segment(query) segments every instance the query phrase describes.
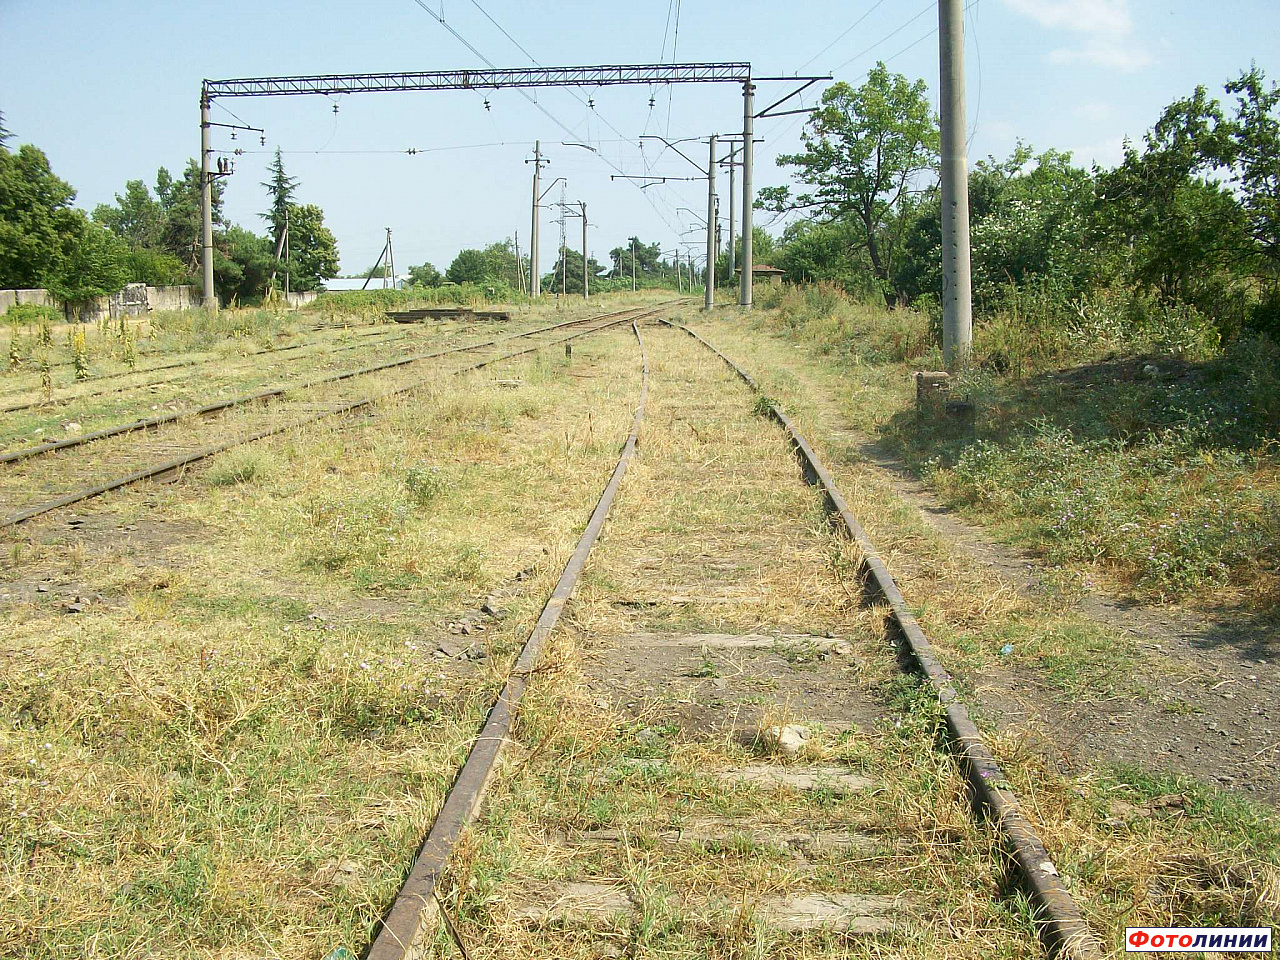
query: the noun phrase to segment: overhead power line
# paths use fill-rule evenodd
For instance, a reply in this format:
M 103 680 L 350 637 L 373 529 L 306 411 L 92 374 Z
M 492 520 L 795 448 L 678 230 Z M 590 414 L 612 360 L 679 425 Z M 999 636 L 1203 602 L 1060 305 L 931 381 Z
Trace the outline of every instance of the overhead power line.
M 886 1 L 884 0 L 877 0 L 863 15 L 856 20 L 845 30 L 825 47 L 803 64 L 801 65 L 800 69 L 804 69 L 836 45 L 865 20 L 880 6 Z
M 935 2 L 930 2 L 919 12 L 896 29 L 834 68 L 833 72 L 842 69 L 865 55 L 875 48 L 898 34 L 926 14 L 937 9 Z M 937 33 L 935 28 L 933 32 Z

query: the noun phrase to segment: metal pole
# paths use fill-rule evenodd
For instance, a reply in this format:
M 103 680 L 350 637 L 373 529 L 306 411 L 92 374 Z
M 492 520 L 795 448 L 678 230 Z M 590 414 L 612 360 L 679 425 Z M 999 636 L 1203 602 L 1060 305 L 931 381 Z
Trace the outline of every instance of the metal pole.
M 540 148 L 540 141 L 535 141 L 535 152 L 532 197 L 532 213 L 530 255 L 530 295 L 535 298 L 540 296 L 540 279 L 538 270 L 539 226 L 538 204 L 540 195 L 540 172 L 542 164 Z
M 736 252 L 735 248 L 736 240 L 735 232 L 736 226 L 736 211 L 735 207 L 736 193 L 735 185 L 736 181 L 735 169 L 736 164 L 733 158 L 737 150 L 731 150 L 729 161 L 729 185 L 728 218 L 729 236 L 728 259 L 728 275 L 729 281 L 732 285 L 736 259 Z
M 972 335 L 971 262 L 967 176 L 963 0 L 939 0 L 940 100 L 942 153 L 941 179 L 942 189 L 941 201 L 943 260 L 943 350 L 945 363 L 950 370 L 965 364 L 970 356 Z
M 524 276 L 523 261 L 521 257 L 518 234 L 518 229 L 515 233 L 515 255 L 517 262 L 517 276 L 521 294 L 523 295 L 525 291 L 524 284 Z
M 211 148 L 209 111 L 210 101 L 207 95 L 202 92 L 201 103 L 201 257 L 203 280 L 202 303 L 206 310 L 216 311 L 218 307 L 214 283 L 212 213 L 212 173 L 210 169 Z
M 582 220 L 582 241 L 584 300 L 589 299 L 588 243 L 587 238 L 588 225 L 587 216 L 587 205 L 585 201 L 580 201 Z
M 746 311 L 752 308 L 752 277 L 753 259 L 752 239 L 753 225 L 752 217 L 753 191 L 753 156 L 754 84 L 747 80 L 743 85 L 744 117 L 743 127 L 742 192 L 742 242 L 740 296 L 739 303 Z
M 712 134 L 709 139 L 708 187 L 707 210 L 707 267 L 704 297 L 704 309 L 711 310 L 714 306 L 714 278 L 713 273 L 717 208 L 715 189 L 716 189 L 717 141 L 716 135 Z
M 391 237 L 391 228 L 386 228 L 387 236 L 387 240 L 388 258 L 390 266 L 391 282 L 391 288 L 396 290 L 396 273 L 394 263 L 394 256 Z

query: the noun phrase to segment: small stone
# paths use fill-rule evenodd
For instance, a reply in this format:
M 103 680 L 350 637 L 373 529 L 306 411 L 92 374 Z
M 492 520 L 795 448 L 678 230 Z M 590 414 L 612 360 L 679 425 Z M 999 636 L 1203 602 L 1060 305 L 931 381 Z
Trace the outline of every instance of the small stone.
M 39 593 L 49 593 L 49 585 L 41 583 L 36 586 L 36 591 Z
M 73 614 L 83 613 L 86 608 L 86 604 L 78 600 L 73 602 L 65 604 L 62 609 L 64 613 Z
M 64 424 L 64 429 L 69 434 L 78 434 L 82 432 L 82 425 L 78 422 L 74 421 L 70 421 Z
M 771 752 L 793 757 L 798 755 L 804 748 L 811 734 L 810 729 L 804 725 L 788 725 L 771 727 L 763 731 L 761 739 L 766 749 Z

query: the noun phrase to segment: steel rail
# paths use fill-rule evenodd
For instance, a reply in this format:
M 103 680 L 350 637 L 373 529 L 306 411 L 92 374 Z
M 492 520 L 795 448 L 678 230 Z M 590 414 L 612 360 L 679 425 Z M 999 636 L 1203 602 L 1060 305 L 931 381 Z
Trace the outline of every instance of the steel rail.
M 134 472 L 17 512 L 0 520 L 0 529 L 13 527 L 41 515 L 171 471 L 233 448 L 334 416 L 365 408 L 390 398 L 411 393 L 424 386 L 420 380 L 407 386 L 341 404 L 305 417 L 211 445 Z M 599 326 L 569 336 L 491 358 L 450 372 L 453 376 L 474 371 L 494 364 L 599 332 L 627 322 L 633 322 L 659 312 L 661 305 L 637 316 L 609 321 Z
M 189 417 L 207 416 L 239 406 L 271 399 L 323 385 L 405 366 L 422 361 L 475 350 L 561 328 L 581 324 L 643 309 L 638 307 L 552 325 L 514 335 L 412 356 L 345 371 L 296 384 L 287 384 L 155 417 L 141 419 L 73 437 L 0 453 L 0 464 L 11 463 L 82 445 L 102 439 L 134 432 L 153 429 Z
M 868 599 L 888 603 L 891 619 L 913 662 L 935 691 L 969 786 L 981 806 L 987 811 L 1040 912 L 1038 931 L 1050 949 L 1070 960 L 1101 960 L 1104 953 L 1054 866 L 1049 853 L 1022 811 L 1013 789 L 988 748 L 931 645 L 868 535 L 853 515 L 828 469 L 778 404 L 770 400 L 768 414 L 783 428 L 802 466 L 806 482 L 821 487 L 830 512 L 838 517 L 842 528 L 858 547 L 861 577 Z M 663 318 L 660 323 L 684 331 L 721 359 L 758 395 L 766 396 L 749 373 L 695 331 Z
M 177 376 L 160 380 L 153 380 L 56 397 L 45 398 L 0 407 L 0 413 L 16 412 L 41 407 L 51 407 L 73 403 L 80 400 L 175 382 Z M 93 377 L 81 383 L 92 386 L 107 380 L 175 369 L 188 369 L 197 373 L 199 368 L 223 362 L 225 358 L 215 357 L 204 360 L 187 361 Z M 363 338 L 361 343 L 344 344 L 328 351 L 330 355 L 370 345 L 399 342 L 408 339 L 410 335 L 390 336 L 391 329 L 358 334 Z M 259 350 L 243 356 L 242 360 L 276 355 L 312 346 L 326 346 L 326 343 L 311 342 L 294 344 L 274 349 Z M 376 332 L 383 339 L 373 339 Z
M 590 553 L 600 533 L 635 452 L 647 398 L 649 373 L 647 353 L 635 319 L 631 324 L 640 349 L 642 376 L 639 402 L 619 460 L 553 590 L 514 665 L 501 692 L 444 801 L 406 879 L 365 956 L 365 960 L 408 960 L 422 955 L 423 943 L 435 913 L 435 888 L 466 826 L 476 817 L 509 735 L 529 678 L 538 663 L 544 645 L 572 595 Z

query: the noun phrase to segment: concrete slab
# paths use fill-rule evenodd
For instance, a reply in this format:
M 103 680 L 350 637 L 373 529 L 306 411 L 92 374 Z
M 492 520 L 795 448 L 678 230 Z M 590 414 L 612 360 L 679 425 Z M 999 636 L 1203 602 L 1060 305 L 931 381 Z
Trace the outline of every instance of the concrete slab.
M 872 854 L 882 847 L 875 837 L 859 832 L 791 824 L 754 823 L 718 817 L 705 817 L 691 820 L 678 828 L 669 828 L 657 832 L 656 840 L 663 845 L 698 844 L 730 844 L 741 839 L 756 844 L 767 845 L 813 856 L 845 851 Z M 636 831 L 625 832 L 615 828 L 602 828 L 558 835 L 556 841 L 565 845 L 582 844 L 620 844 L 626 841 L 635 843 Z
M 761 764 L 717 771 L 717 776 L 724 781 L 748 784 L 765 789 L 788 788 L 800 791 L 826 789 L 844 793 L 852 793 L 870 789 L 876 786 L 875 782 L 845 768 L 832 766 L 810 767 L 784 767 Z
M 581 881 L 561 882 L 550 882 L 542 886 L 522 891 L 520 899 L 510 908 L 508 915 L 511 919 L 530 922 L 562 921 L 576 923 L 586 923 L 619 917 L 630 918 L 639 913 L 624 888 L 615 884 Z
M 775 635 L 765 634 L 734 635 L 730 634 L 645 634 L 632 634 L 618 641 L 620 647 L 642 646 L 705 649 L 748 650 L 771 650 L 777 648 L 785 649 L 797 646 L 807 646 L 820 653 L 848 654 L 852 652 L 852 647 L 847 640 L 796 634 Z
M 861 935 L 870 935 L 886 933 L 903 923 L 908 913 L 906 900 L 890 896 L 831 893 L 768 898 L 757 903 L 757 913 L 773 926 L 790 933 L 800 933 L 817 930 L 828 930 Z

